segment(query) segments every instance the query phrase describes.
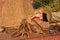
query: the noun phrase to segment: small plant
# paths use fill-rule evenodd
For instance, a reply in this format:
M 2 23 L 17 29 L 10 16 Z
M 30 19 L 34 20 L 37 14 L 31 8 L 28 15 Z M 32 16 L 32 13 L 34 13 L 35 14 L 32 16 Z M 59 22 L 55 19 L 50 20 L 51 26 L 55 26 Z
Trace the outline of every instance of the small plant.
M 44 7 L 48 9 L 53 12 L 55 12 L 60 11 L 60 0 L 35 0 L 32 4 L 34 9 L 38 9 L 40 7 Z

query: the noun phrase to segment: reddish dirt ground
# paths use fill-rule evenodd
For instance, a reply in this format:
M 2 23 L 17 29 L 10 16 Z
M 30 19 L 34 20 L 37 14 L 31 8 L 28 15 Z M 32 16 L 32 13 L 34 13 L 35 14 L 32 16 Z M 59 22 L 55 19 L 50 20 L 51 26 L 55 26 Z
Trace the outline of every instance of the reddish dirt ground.
M 0 33 L 0 40 L 60 40 L 60 35 L 56 35 L 43 37 L 32 38 L 28 39 L 20 39 L 20 37 L 15 38 L 14 36 L 14 38 L 9 35 L 5 33 Z

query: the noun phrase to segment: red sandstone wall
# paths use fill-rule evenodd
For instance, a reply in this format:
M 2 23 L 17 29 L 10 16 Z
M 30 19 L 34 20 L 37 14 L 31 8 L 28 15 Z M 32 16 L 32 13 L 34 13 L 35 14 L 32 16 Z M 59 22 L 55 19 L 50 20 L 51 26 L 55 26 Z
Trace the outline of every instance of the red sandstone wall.
M 22 19 L 26 17 L 26 15 L 32 14 L 33 13 L 33 9 L 31 4 L 31 0 L 24 0 L 26 1 L 22 0 L 0 0 L 0 25 L 3 26 L 1 25 L 8 26 L 14 26 L 19 25 Z

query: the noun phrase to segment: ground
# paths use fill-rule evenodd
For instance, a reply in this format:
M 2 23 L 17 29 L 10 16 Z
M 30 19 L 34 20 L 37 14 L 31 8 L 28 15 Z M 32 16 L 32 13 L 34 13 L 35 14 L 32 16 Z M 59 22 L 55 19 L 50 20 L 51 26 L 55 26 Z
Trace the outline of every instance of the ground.
M 0 33 L 0 40 L 60 40 L 60 35 L 56 35 L 43 37 L 32 38 L 28 39 L 20 39 L 20 37 L 14 38 L 9 35 L 5 33 Z

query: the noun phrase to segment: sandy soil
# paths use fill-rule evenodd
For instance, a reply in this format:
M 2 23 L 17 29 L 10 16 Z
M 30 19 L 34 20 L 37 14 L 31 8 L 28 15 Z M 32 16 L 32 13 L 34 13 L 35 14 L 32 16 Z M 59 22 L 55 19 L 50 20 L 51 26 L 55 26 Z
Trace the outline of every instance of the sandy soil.
M 39 37 L 26 39 L 20 39 L 20 37 L 15 38 L 17 37 L 12 37 L 9 35 L 5 33 L 0 33 L 0 40 L 60 40 L 60 35 L 56 35 L 43 37 Z

